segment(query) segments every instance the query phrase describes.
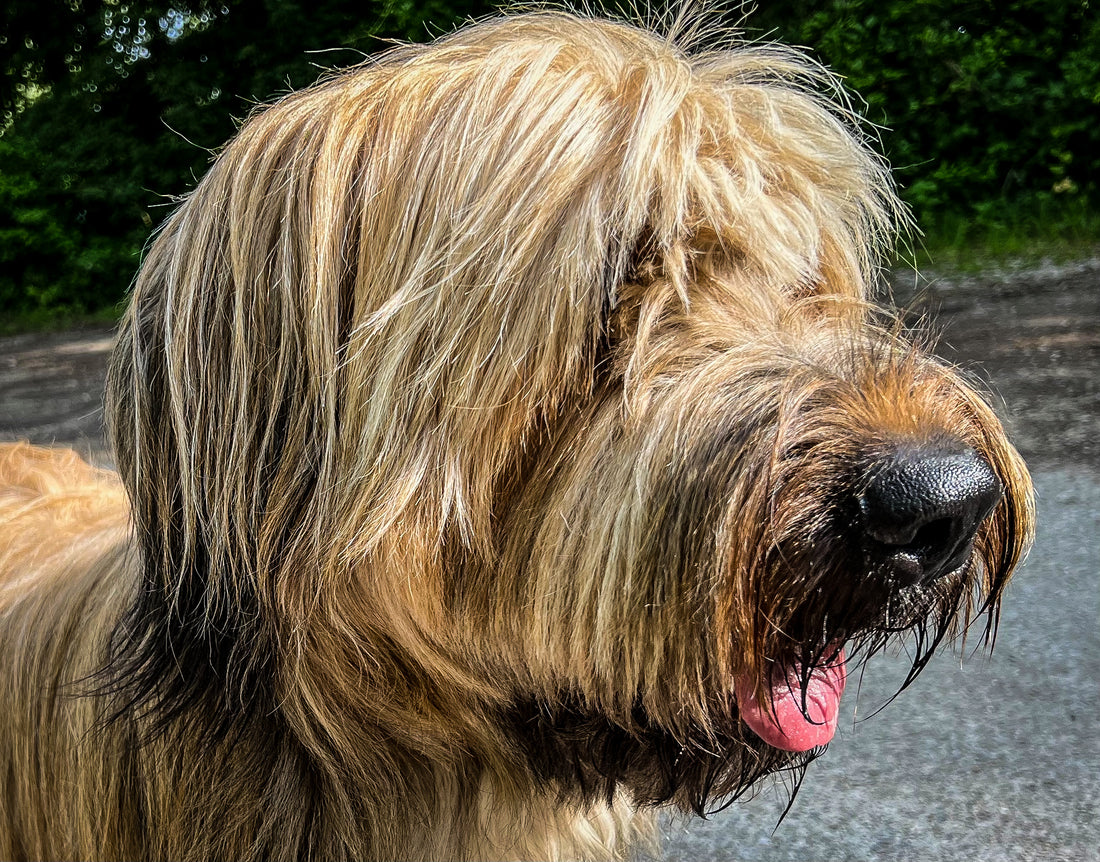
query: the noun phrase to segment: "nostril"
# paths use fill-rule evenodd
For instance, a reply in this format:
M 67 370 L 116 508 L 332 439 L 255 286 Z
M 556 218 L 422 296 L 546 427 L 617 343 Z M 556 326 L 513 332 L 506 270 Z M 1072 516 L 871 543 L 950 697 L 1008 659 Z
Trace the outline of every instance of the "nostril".
M 916 549 L 927 548 L 931 549 L 943 547 L 952 543 L 958 526 L 956 522 L 949 518 L 940 518 L 920 527 L 910 544 Z
M 876 569 L 885 569 L 890 579 L 906 584 L 926 583 L 957 569 L 969 556 L 977 530 L 1001 498 L 1003 488 L 988 462 L 970 448 L 936 446 L 900 447 L 872 467 L 870 480 L 859 502 L 863 518 L 864 546 Z

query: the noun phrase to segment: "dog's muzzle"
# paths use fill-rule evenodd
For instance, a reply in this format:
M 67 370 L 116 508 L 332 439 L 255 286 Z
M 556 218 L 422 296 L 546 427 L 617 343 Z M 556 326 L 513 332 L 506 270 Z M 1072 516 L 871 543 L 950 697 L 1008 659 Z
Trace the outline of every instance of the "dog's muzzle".
M 873 571 L 882 572 L 896 587 L 925 586 L 959 569 L 970 558 L 978 529 L 1003 497 L 1003 487 L 987 461 L 971 448 L 933 445 L 900 447 L 873 467 L 871 480 L 859 501 L 863 521 L 864 547 Z

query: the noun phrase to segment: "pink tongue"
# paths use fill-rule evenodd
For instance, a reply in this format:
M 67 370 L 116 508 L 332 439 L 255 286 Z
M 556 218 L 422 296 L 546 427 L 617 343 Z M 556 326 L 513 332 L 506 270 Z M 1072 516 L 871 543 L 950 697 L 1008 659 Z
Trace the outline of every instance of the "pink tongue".
M 801 667 L 795 664 L 786 669 L 777 669 L 772 680 L 772 704 L 758 702 L 753 687 L 748 680 L 739 680 L 736 686 L 736 695 L 741 718 L 763 741 L 776 748 L 793 752 L 805 751 L 829 742 L 835 734 L 838 719 L 840 698 L 846 684 L 846 667 L 843 649 L 839 649 L 827 666 L 813 669 L 806 686 L 804 715 Z

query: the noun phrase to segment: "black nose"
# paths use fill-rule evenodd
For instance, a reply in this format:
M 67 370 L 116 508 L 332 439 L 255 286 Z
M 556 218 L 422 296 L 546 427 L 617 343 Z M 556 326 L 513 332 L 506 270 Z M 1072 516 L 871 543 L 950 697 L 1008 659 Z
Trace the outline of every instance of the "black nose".
M 860 499 L 866 550 L 874 569 L 884 572 L 893 583 L 902 586 L 926 584 L 958 569 L 969 558 L 978 528 L 1001 499 L 1003 488 L 988 462 L 972 449 L 939 445 L 900 447 L 871 468 L 872 479 Z

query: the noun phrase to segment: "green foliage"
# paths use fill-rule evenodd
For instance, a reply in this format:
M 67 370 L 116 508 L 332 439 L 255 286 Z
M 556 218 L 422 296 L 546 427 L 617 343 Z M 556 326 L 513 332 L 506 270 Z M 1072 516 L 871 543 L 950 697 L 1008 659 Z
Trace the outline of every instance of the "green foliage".
M 997 229 L 1026 219 L 1026 212 L 1069 213 L 1100 205 L 1100 17 L 1090 0 L 973 0 L 955 3 L 944 0 L 779 0 L 765 4 L 756 25 L 772 30 L 781 39 L 813 46 L 821 61 L 846 78 L 846 83 L 866 100 L 865 117 L 884 128 L 883 139 L 906 196 L 923 224 L 933 226 L 951 215 Z
M 1006 207 L 999 212 L 996 220 L 983 222 L 971 217 L 949 212 L 926 219 L 921 244 L 900 262 L 904 265 L 914 265 L 920 270 L 975 274 L 994 271 L 1004 271 L 1048 263 L 1067 263 L 1093 257 L 1100 253 L 1100 209 L 1091 208 L 1081 201 L 1049 200 L 1023 207 Z
M 100 185 L 94 172 L 97 159 L 59 159 L 54 151 L 39 149 L 34 142 L 17 139 L 0 138 L 0 286 L 0 313 L 24 316 L 45 311 L 81 315 L 117 302 L 137 266 L 137 252 L 146 232 L 133 198 L 134 189 Z M 135 211 L 134 225 L 128 225 L 119 214 Z
M 0 35 L 0 106 L 7 120 L 0 120 L 0 319 L 32 319 L 50 312 L 78 316 L 116 305 L 136 271 L 142 246 L 178 195 L 185 193 L 206 170 L 214 152 L 234 133 L 237 123 L 259 104 L 314 81 L 324 69 L 353 64 L 396 38 L 420 40 L 452 27 L 459 18 L 486 12 L 482 0 L 430 0 L 426 6 L 403 0 L 219 0 L 192 8 L 162 0 L 5 0 Z
M 179 195 L 189 190 L 235 127 L 256 105 L 313 81 L 324 69 L 348 65 L 384 47 L 389 38 L 421 40 L 451 28 L 457 20 L 490 11 L 485 0 L 190 0 L 5 0 L 0 9 L 0 322 L 52 314 L 85 314 L 116 305 L 133 277 L 143 244 Z M 751 32 L 809 46 L 866 100 L 862 113 L 883 128 L 884 145 L 919 221 L 937 245 L 1081 228 L 1095 240 L 1100 195 L 1100 2 L 1086 0 L 759 0 L 760 8 L 747 22 Z

